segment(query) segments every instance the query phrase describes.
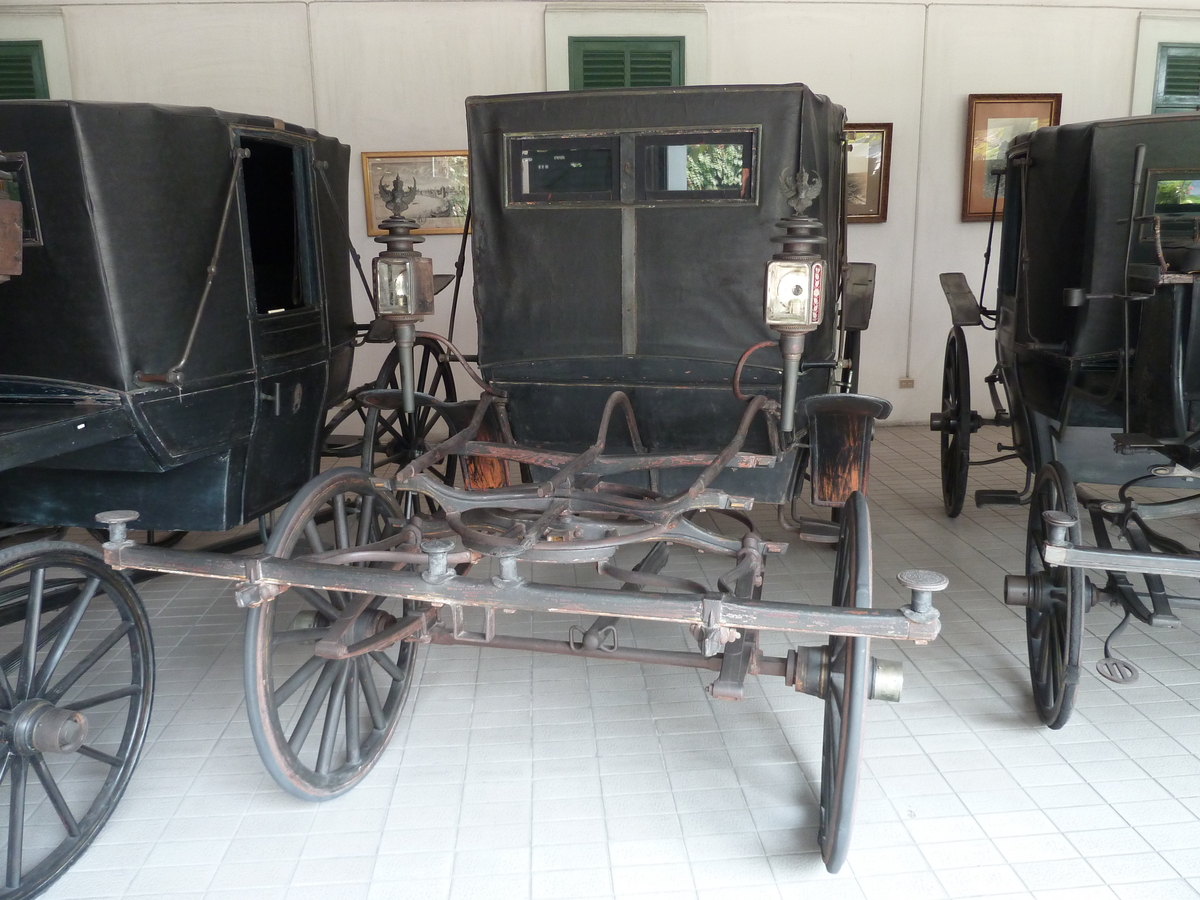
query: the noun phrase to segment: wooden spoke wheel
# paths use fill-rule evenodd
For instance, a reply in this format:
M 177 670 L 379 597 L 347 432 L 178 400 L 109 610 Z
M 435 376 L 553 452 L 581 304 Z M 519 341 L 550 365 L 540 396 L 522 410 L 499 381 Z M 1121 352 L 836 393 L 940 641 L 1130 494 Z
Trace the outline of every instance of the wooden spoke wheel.
M 1048 527 L 1042 512 L 1054 510 L 1076 517 L 1076 524 L 1067 531 L 1067 540 L 1080 547 L 1082 537 L 1075 487 L 1062 463 L 1051 461 L 1037 475 L 1031 499 L 1027 537 L 1026 572 L 1029 582 L 1029 600 L 1026 610 L 1027 645 L 1034 702 L 1040 719 L 1052 729 L 1062 728 L 1072 712 L 1078 680 L 1083 624 L 1085 582 L 1083 569 L 1047 564 L 1043 556 Z
M 252 733 L 267 770 L 283 789 L 305 800 L 328 800 L 348 791 L 369 772 L 393 735 L 412 680 L 417 646 L 403 641 L 382 650 L 338 660 L 316 656 L 315 643 L 357 594 L 294 587 L 249 612 L 244 663 L 247 704 Z M 388 535 L 401 513 L 395 499 L 375 491 L 365 471 L 352 468 L 334 468 L 313 479 L 286 507 L 273 531 L 265 552 L 276 557 L 289 558 L 368 544 Z M 350 634 L 359 641 L 388 627 L 404 614 L 404 601 L 377 596 L 357 618 Z
M 0 815 L 0 840 L 6 848 L 5 876 L 0 898 L 12 900 L 38 895 L 80 857 L 112 814 L 134 770 L 147 731 L 153 692 L 153 651 L 147 615 L 129 579 L 108 567 L 96 552 L 73 544 L 55 541 L 29 543 L 0 552 L 0 723 L 0 803 L 8 815 Z
M 441 343 L 431 338 L 418 337 L 414 344 L 415 391 L 448 402 L 456 402 L 457 394 L 452 368 Z M 334 433 L 348 422 L 364 433 L 368 426 L 368 411 L 351 395 L 334 414 L 326 424 L 322 440 L 322 455 L 340 458 L 360 457 L 363 450 L 363 438 L 341 436 Z M 390 454 L 415 447 L 414 436 L 420 434 L 422 423 L 395 411 L 382 411 L 377 414 L 375 429 L 375 447 Z M 359 389 L 399 389 L 398 349 L 393 347 L 385 359 L 374 382 Z
M 861 761 L 864 720 L 870 670 L 870 639 L 866 637 L 831 636 L 825 651 L 828 674 L 824 693 L 825 705 L 818 841 L 827 870 L 832 873 L 839 871 L 849 850 Z M 867 608 L 871 606 L 871 552 L 869 515 L 865 496 L 855 491 L 842 509 L 840 535 L 835 570 L 833 606 Z
M 966 495 L 970 455 L 970 441 L 973 415 L 971 408 L 969 364 L 964 332 L 960 326 L 954 326 L 949 335 L 946 346 L 943 371 L 940 447 L 940 463 L 944 506 L 948 517 L 956 517 L 961 513 Z

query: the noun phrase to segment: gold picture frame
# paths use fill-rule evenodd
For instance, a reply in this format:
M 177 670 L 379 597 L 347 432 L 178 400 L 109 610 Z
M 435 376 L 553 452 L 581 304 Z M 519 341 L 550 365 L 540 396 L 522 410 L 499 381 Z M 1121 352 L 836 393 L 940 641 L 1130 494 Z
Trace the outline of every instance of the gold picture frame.
M 1059 124 L 1062 95 L 1058 93 L 1037 93 L 1033 94 L 969 94 L 963 184 L 962 221 L 990 221 L 994 208 L 997 218 L 1003 213 L 1003 196 L 996 196 L 1002 178 L 989 171 L 993 164 L 1004 161 L 1010 141 L 1019 134 Z
M 398 206 L 402 214 L 416 221 L 419 226 L 413 234 L 462 234 L 469 200 L 468 154 L 466 150 L 445 151 L 386 151 L 361 153 L 368 236 L 376 236 L 386 234 L 380 223 L 393 213 L 386 204 L 390 201 Z
M 844 128 L 847 144 L 847 182 L 846 213 L 848 223 L 882 223 L 887 221 L 892 131 L 892 123 L 847 123 Z

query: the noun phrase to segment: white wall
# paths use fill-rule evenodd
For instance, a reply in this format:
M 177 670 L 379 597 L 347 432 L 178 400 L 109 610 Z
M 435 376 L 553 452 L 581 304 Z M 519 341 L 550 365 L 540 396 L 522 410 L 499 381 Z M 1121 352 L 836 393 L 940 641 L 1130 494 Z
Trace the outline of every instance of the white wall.
M 677 8 L 690 33 L 705 33 L 707 75 L 689 70 L 691 80 L 715 83 L 803 81 L 847 107 L 851 122 L 894 122 L 889 222 L 850 226 L 850 256 L 879 265 L 874 321 L 865 338 L 862 389 L 888 397 L 897 406 L 892 421 L 923 421 L 939 402 L 941 357 L 950 318 L 936 279 L 941 271 L 963 271 L 978 290 L 988 225 L 959 221 L 966 96 L 971 93 L 1061 92 L 1063 122 L 1125 115 L 1145 107 L 1147 53 L 1153 55 L 1159 35 L 1198 27 L 1194 0 L 1122 0 L 1102 7 L 1086 0 L 1064 0 L 986 5 L 970 0 L 946 0 L 930 4 L 881 0 L 656 2 L 611 3 L 614 27 L 631 18 L 662 23 Z M 0 40 L 45 35 L 53 96 L 206 105 L 291 120 L 337 136 L 352 146 L 351 229 L 359 252 L 369 261 L 377 247 L 365 234 L 358 153 L 370 150 L 458 149 L 465 145 L 464 97 L 472 95 L 547 89 L 547 33 L 583 9 L 593 22 L 609 4 L 546 4 L 524 0 L 389 0 L 385 2 L 240 0 L 111 3 L 104 0 L 34 0 L 27 7 L 0 9 Z M 987 411 L 982 379 L 994 358 L 988 333 L 971 334 L 977 408 Z M 440 272 L 451 272 L 460 238 L 435 234 L 422 246 Z M 475 348 L 469 285 L 462 298 L 456 336 L 466 353 Z M 439 295 L 439 315 L 426 326 L 445 331 L 449 292 Z M 897 389 L 904 376 L 916 378 L 915 390 Z M 368 348 L 359 375 L 376 364 Z

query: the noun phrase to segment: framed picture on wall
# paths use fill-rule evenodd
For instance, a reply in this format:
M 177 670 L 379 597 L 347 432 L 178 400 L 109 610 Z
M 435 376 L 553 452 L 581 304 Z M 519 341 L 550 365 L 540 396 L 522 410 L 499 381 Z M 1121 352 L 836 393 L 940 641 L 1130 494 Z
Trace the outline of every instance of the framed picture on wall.
M 394 151 L 361 153 L 368 235 L 386 234 L 380 223 L 395 211 L 419 223 L 414 234 L 462 234 L 468 202 L 468 156 L 465 150 L 451 151 Z
M 994 211 L 998 217 L 1003 211 L 1003 169 L 1009 144 L 1017 135 L 1059 123 L 1062 94 L 973 94 L 968 96 L 968 103 L 962 208 L 962 221 L 989 221 Z
M 887 221 L 892 123 L 850 123 L 845 126 L 847 145 L 847 220 L 851 223 L 881 223 Z

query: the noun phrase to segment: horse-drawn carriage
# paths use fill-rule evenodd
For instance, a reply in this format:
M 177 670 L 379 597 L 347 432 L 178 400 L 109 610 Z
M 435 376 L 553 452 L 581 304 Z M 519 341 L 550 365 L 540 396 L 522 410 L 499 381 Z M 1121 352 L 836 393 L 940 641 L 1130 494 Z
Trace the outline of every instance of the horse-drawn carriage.
M 1200 116 L 1192 114 L 1083 123 L 1039 130 L 1016 139 L 1008 151 L 996 309 L 981 307 L 959 274 L 941 276 L 954 319 L 945 356 L 942 410 L 931 418 L 931 428 L 941 432 L 943 494 L 948 514 L 958 515 L 965 497 L 968 466 L 992 461 L 970 460 L 970 437 L 983 423 L 1011 425 L 1014 451 L 1029 473 L 1025 491 L 978 491 L 979 505 L 1030 502 L 1025 575 L 1006 578 L 1005 602 L 1025 608 L 1033 695 L 1041 719 L 1054 729 L 1067 723 L 1078 683 L 1084 612 L 1102 599 L 1121 606 L 1125 616 L 1106 642 L 1098 673 L 1121 684 L 1137 677 L 1136 667 L 1111 652 L 1111 642 L 1133 617 L 1152 627 L 1179 624 L 1171 608 L 1197 606 L 1197 598 L 1180 594 L 1164 577 L 1200 575 L 1196 551 L 1149 526 L 1148 521 L 1195 514 L 1200 508 L 1191 490 L 1200 464 L 1200 274 Z M 983 324 L 996 330 L 996 366 L 987 379 L 996 409 L 987 421 L 971 408 L 969 371 L 963 327 Z M 1094 548 L 1082 548 L 1081 517 L 1091 521 Z M 1083 570 L 1104 571 L 1104 586 L 1093 586 Z M 1135 588 L 1129 573 L 1143 575 L 1144 589 Z M 1093 486 L 1116 485 L 1115 495 Z
M 421 644 L 463 644 L 711 669 L 713 697 L 739 699 L 748 674 L 772 675 L 825 701 L 820 846 L 833 872 L 848 850 L 867 698 L 899 699 L 900 667 L 869 655 L 871 637 L 929 642 L 939 631 L 931 594 L 946 585 L 935 573 L 906 573 L 914 598 L 905 609 L 871 610 L 871 551 L 865 488 L 871 426 L 888 404 L 843 391 L 853 380 L 853 329 L 865 327 L 871 273 L 845 264 L 842 109 L 798 86 L 587 92 L 468 100 L 481 398 L 464 401 L 424 394 L 412 347 L 425 348 L 440 373 L 458 353 L 447 340 L 415 329 L 434 301 L 433 272 L 401 214 L 387 220 L 372 291 L 378 327 L 395 336 L 399 384 L 356 394 L 367 420 L 360 467 L 334 466 L 294 491 L 314 469 L 324 411 L 345 387 L 352 339 L 344 242 L 345 149 L 328 139 L 278 124 L 203 112 L 43 103 L 0 114 L 28 119 L 19 166 L 37 192 L 41 240 L 0 306 L 0 322 L 29 322 L 6 346 L 13 385 L 1 408 L 44 417 L 70 438 L 103 424 L 105 437 L 26 450 L 18 434 L 0 508 L 12 520 L 83 525 L 96 513 L 110 529 L 103 556 L 114 569 L 201 575 L 235 582 L 237 602 L 248 610 L 244 681 L 251 729 L 267 769 L 285 790 L 310 800 L 333 798 L 357 784 L 382 754 L 401 716 Z M 0 686 L 8 751 L 8 895 L 38 891 L 79 853 L 118 800 L 144 734 L 153 681 L 148 628 L 126 577 L 63 542 L 27 545 L 2 572 L 11 637 Z M 773 503 L 801 538 L 837 544 L 832 607 L 760 600 L 766 559 L 787 547 L 761 538 L 746 513 L 755 501 Z M 138 545 L 126 528 L 227 528 L 273 508 L 293 492 L 259 555 L 236 555 Z M 613 625 L 621 616 L 689 625 L 697 652 L 619 646 Z M 89 812 L 81 815 L 44 774 L 49 759 L 100 766 Z M 505 612 L 566 613 L 561 640 L 505 633 Z M 712 585 L 665 570 L 672 547 L 725 561 Z M 610 582 L 586 588 L 542 581 L 543 565 L 592 565 Z M 758 647 L 762 631 L 823 635 L 823 643 L 771 658 Z M 64 363 L 36 342 L 43 329 L 77 356 L 90 348 L 98 361 Z M 21 823 L 37 818 L 59 835 L 23 844 Z M 800 513 L 804 496 L 840 513 L 836 524 Z M 95 276 L 91 297 L 73 286 L 74 265 Z M 84 629 L 100 598 L 112 601 L 102 624 Z M 178 133 L 188 152 L 173 155 L 159 145 Z

